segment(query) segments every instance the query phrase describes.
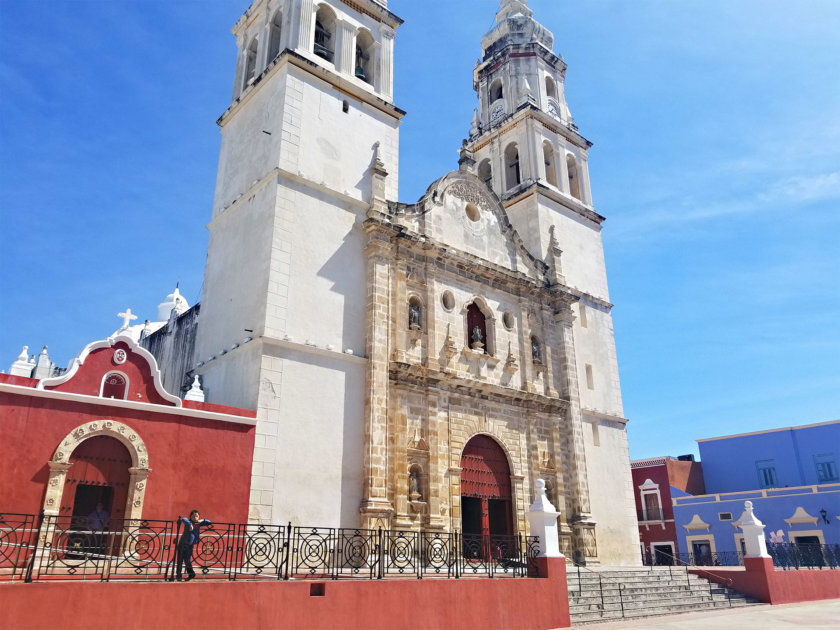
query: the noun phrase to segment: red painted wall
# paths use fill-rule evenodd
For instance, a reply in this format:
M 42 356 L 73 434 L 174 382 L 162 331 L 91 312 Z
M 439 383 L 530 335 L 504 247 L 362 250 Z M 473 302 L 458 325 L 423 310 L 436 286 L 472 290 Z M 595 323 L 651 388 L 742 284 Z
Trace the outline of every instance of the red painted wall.
M 255 426 L 165 413 L 175 404 L 163 399 L 154 387 L 152 367 L 145 358 L 121 342 L 112 347 L 92 351 L 70 380 L 53 388 L 59 391 L 98 397 L 103 376 L 112 369 L 124 373 L 129 379 L 128 401 L 153 403 L 159 413 L 97 404 L 96 400 L 82 402 L 36 397 L 24 390 L 14 393 L 0 392 L 0 425 L 4 434 L 0 444 L 0 511 L 37 514 L 42 508 L 48 474 L 48 463 L 63 438 L 80 425 L 109 418 L 132 427 L 146 444 L 150 469 L 143 512 L 143 518 L 170 520 L 197 507 L 205 517 L 218 522 L 247 522 Z M 196 403 L 187 407 L 254 418 L 256 412 Z M 128 356 L 125 363 L 116 366 L 112 358 L 116 348 L 126 349 Z M 0 382 L 31 387 L 37 383 L 33 379 L 6 379 Z
M 5 585 L 0 590 L 0 608 L 5 627 L 21 630 L 52 628 L 88 630 L 117 620 L 120 630 L 176 629 L 229 630 L 233 628 L 315 630 L 392 630 L 407 629 L 462 630 L 467 627 L 488 630 L 544 630 L 569 626 L 568 601 L 565 585 L 565 560 L 551 560 L 560 563 L 548 578 L 444 579 L 323 582 L 324 596 L 310 596 L 311 582 L 143 583 L 42 583 Z
M 694 462 L 675 460 L 666 460 L 667 476 L 670 485 L 690 494 L 696 495 L 705 494 L 705 489 L 704 480 L 702 474 L 702 464 L 699 462 Z
M 690 572 L 703 576 L 717 583 L 726 584 L 728 579 L 731 588 L 766 603 L 781 604 L 828 599 L 840 598 L 840 570 L 794 570 L 788 571 L 773 568 L 772 559 L 752 558 L 745 558 L 745 569 L 713 573 L 698 569 L 691 569 Z

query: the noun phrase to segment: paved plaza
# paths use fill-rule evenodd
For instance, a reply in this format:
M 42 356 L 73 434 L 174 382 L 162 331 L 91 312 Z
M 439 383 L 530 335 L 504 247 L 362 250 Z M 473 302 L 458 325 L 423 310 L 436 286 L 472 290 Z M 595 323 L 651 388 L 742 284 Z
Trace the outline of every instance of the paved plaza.
M 575 628 L 597 630 L 623 629 L 627 628 L 667 630 L 699 630 L 725 628 L 729 630 L 765 630 L 795 628 L 840 628 L 840 599 L 782 605 L 760 605 L 731 609 L 725 609 L 630 620 L 610 621 L 600 623 L 571 626 Z

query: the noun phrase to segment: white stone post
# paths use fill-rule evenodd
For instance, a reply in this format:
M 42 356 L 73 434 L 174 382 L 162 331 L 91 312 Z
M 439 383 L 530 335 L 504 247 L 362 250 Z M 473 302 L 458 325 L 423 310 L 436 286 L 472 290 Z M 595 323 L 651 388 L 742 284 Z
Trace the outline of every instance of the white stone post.
M 557 520 L 560 514 L 546 497 L 545 482 L 542 478 L 535 481 L 536 497 L 530 508 L 527 516 L 529 523 L 531 536 L 539 536 L 539 552 L 538 557 L 557 558 L 566 557 L 560 552 L 558 540 L 558 529 Z
M 757 557 L 766 558 L 771 557 L 767 551 L 764 533 L 765 525 L 753 514 L 753 503 L 750 501 L 745 501 L 745 510 L 742 514 L 739 520 L 740 526 L 743 532 L 745 548 L 745 558 Z

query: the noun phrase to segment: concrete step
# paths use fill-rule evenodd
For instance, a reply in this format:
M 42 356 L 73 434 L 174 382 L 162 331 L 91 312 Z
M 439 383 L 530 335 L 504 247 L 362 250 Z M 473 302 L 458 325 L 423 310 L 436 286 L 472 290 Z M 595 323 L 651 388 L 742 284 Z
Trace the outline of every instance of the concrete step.
M 734 591 L 684 571 L 658 567 L 653 569 L 615 568 L 582 569 L 579 576 L 575 567 L 570 567 L 567 576 L 571 620 L 574 624 L 600 621 L 624 617 L 629 618 L 662 615 L 725 607 L 742 607 L 757 602 Z

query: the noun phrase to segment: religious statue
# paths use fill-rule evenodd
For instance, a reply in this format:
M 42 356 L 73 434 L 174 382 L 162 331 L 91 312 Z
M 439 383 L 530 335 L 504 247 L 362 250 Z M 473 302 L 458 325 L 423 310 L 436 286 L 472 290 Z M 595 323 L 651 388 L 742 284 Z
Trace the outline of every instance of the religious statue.
M 532 355 L 534 363 L 538 364 L 542 364 L 542 359 L 541 348 L 539 343 L 534 337 L 531 340 L 532 351 Z
M 420 306 L 416 303 L 409 303 L 409 328 L 413 330 L 420 330 Z
M 480 327 L 476 325 L 473 329 L 471 333 L 471 337 L 472 341 L 471 347 L 478 350 L 483 349 L 484 345 L 483 340 L 483 335 Z
M 411 501 L 416 501 L 421 500 L 422 496 L 420 489 L 419 473 L 416 468 L 412 468 L 409 474 L 409 497 Z

